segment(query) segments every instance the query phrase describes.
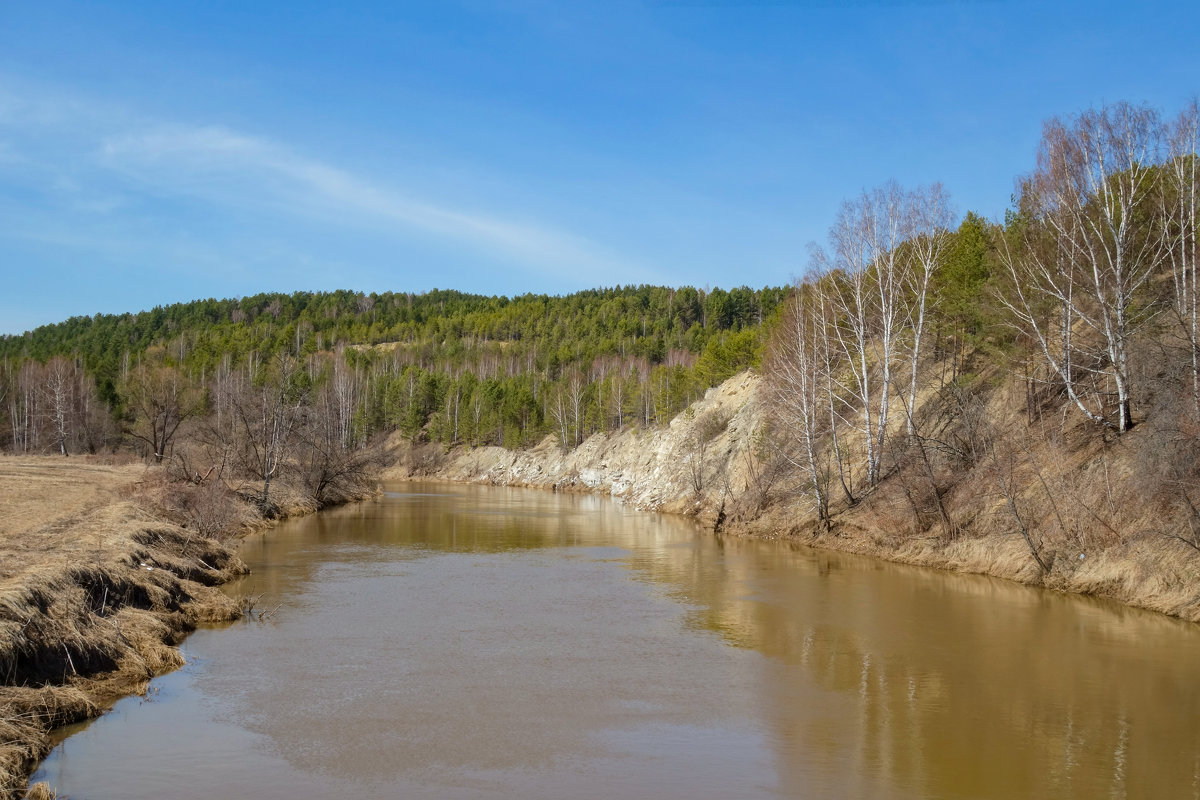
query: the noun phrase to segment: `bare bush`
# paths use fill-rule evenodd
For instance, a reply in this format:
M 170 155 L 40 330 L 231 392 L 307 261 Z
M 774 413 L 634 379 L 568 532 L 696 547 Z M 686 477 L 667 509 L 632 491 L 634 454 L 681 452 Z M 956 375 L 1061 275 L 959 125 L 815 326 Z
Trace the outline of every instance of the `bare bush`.
M 172 514 L 181 518 L 185 527 L 207 538 L 226 539 L 236 534 L 245 520 L 245 515 L 237 496 L 217 483 L 199 484 L 172 484 L 166 494 L 165 499 Z
M 688 434 L 682 443 L 683 451 L 682 455 L 693 490 L 697 495 L 702 492 L 706 484 L 706 457 L 711 442 L 727 428 L 730 418 L 729 414 L 716 410 L 703 413 L 695 419 Z
M 239 497 L 219 482 L 209 481 L 198 483 L 173 477 L 168 471 L 155 471 L 141 486 L 140 499 L 150 505 L 154 511 L 203 537 L 224 540 L 234 536 L 253 518 Z
M 769 440 L 763 431 L 756 438 L 756 447 L 744 453 L 746 481 L 745 487 L 738 497 L 730 517 L 742 521 L 754 519 L 775 502 L 779 489 L 792 471 L 790 462 Z
M 376 476 L 387 460 L 381 441 L 367 446 L 351 449 L 343 448 L 340 443 L 306 437 L 298 447 L 297 466 L 305 491 L 320 508 L 326 506 L 361 497 L 370 492 L 374 486 Z
M 446 462 L 446 454 L 444 446 L 436 443 L 415 443 L 402 450 L 400 463 L 412 475 L 429 475 L 434 473 Z

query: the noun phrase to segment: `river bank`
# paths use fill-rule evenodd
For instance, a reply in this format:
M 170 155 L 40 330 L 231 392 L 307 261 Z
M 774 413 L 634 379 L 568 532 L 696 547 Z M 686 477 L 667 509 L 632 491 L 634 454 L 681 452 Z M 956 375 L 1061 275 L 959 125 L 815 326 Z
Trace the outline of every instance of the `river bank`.
M 1029 585 L 1110 599 L 1194 622 L 1200 621 L 1200 550 L 1187 534 L 1189 521 L 1164 511 L 1159 499 L 1145 496 L 1136 475 L 1153 447 L 1149 432 L 1136 430 L 1115 442 L 1071 441 L 1030 444 L 1020 464 L 979 464 L 947 479 L 937 492 L 954 526 L 951 534 L 923 526 L 913 495 L 920 489 L 892 476 L 869 492 L 860 490 L 855 502 L 833 502 L 831 523 L 820 525 L 798 472 L 769 448 L 764 439 L 765 418 L 758 375 L 743 373 L 714 388 L 664 428 L 592 435 L 574 449 L 565 449 L 551 436 L 531 450 L 515 451 L 494 447 L 444 449 L 392 441 L 394 466 L 384 473 L 389 479 L 420 478 L 611 495 L 638 508 L 693 516 L 710 528 L 733 535 L 797 540 L 812 546 L 882 558 L 894 562 L 997 577 Z M 1022 390 L 1012 384 L 993 393 L 993 419 L 1019 429 L 1003 410 L 1021 406 L 1004 393 Z
M 443 482 L 390 484 L 379 499 L 302 518 L 245 539 L 237 552 L 252 569 L 235 591 L 270 596 L 279 607 L 267 622 L 198 629 L 183 646 L 191 665 L 152 683 L 151 703 L 132 697 L 57 748 L 33 777 L 74 798 L 207 800 L 246 795 L 306 800 L 352 795 L 361 799 L 611 798 L 612 794 L 654 798 L 955 797 L 1036 800 L 1190 796 L 1200 737 L 1200 700 L 1189 690 L 1200 663 L 1200 628 L 1162 615 L 994 579 L 916 568 L 777 541 L 709 535 L 684 516 L 641 512 L 600 496 Z
M 236 620 L 243 613 L 240 604 L 215 588 L 247 571 L 227 543 L 197 530 L 200 526 L 166 510 L 163 493 L 175 491 L 158 470 L 139 464 L 111 464 L 92 459 L 30 456 L 0 458 L 0 705 L 0 799 L 21 797 L 31 768 L 50 750 L 52 729 L 99 715 L 120 697 L 143 691 L 150 678 L 183 665 L 176 645 L 199 624 Z M 241 532 L 273 523 L 255 515 L 248 504 L 226 499 L 223 506 L 205 508 Z M 311 513 L 318 507 L 283 485 L 276 494 L 280 518 Z

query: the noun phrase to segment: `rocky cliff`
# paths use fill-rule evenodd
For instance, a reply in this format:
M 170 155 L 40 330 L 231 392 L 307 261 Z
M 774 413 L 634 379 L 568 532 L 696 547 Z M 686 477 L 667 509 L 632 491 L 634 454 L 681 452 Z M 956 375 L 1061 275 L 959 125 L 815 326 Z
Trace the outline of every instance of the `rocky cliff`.
M 758 378 L 747 371 L 714 388 L 664 428 L 647 430 L 632 427 L 617 433 L 593 435 L 576 448 L 565 451 L 553 435 L 531 450 L 513 451 L 498 447 L 456 448 L 441 458 L 419 455 L 402 447 L 400 465 L 387 474 L 392 478 L 421 474 L 448 480 L 607 494 L 640 508 L 706 516 L 719 512 L 721 501 L 745 491 L 745 472 L 761 421 L 757 399 Z

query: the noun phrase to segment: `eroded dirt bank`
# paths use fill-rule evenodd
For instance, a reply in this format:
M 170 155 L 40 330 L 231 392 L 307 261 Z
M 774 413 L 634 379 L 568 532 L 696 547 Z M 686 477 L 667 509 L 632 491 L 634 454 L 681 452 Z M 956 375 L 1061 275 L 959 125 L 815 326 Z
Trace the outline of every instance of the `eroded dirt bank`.
M 853 503 L 834 503 L 832 524 L 819 526 L 799 474 L 765 444 L 759 377 L 745 372 L 717 387 L 662 429 L 593 435 L 575 449 L 564 450 L 552 436 L 532 450 L 515 452 L 496 447 L 442 449 L 394 442 L 396 465 L 385 474 L 391 478 L 416 477 L 607 494 L 644 509 L 687 514 L 722 532 L 767 538 L 789 537 L 814 546 L 880 557 L 897 562 L 1000 577 L 1032 585 L 1102 597 L 1200 622 L 1200 550 L 1173 534 L 1175 525 L 1186 531 L 1187 521 L 1163 519 L 1153 499 L 1141 495 L 1133 474 L 1139 454 L 1134 431 L 1121 443 L 1030 451 L 1029 467 L 1013 468 L 1000 485 L 995 469 L 982 465 L 954 477 L 938 490 L 955 525 L 952 533 L 920 524 L 909 488 L 889 479 Z M 1040 567 L 1014 521 L 1002 487 L 1008 487 L 1046 569 Z M 996 407 L 1011 405 L 1011 398 L 997 397 Z
M 237 619 L 242 613 L 239 603 L 214 587 L 246 572 L 244 565 L 226 545 L 166 519 L 154 499 L 168 488 L 158 471 L 141 465 L 107 465 L 84 457 L 0 457 L 0 800 L 22 796 L 32 767 L 49 751 L 52 729 L 99 715 L 120 697 L 143 690 L 151 677 L 183 665 L 176 645 L 199 624 Z M 283 514 L 294 515 L 317 509 L 282 490 Z M 253 523 L 238 508 L 226 515 L 244 525 Z M 29 795 L 50 796 L 45 787 L 35 787 Z
M 552 435 L 531 450 L 513 451 L 498 447 L 457 448 L 443 455 L 434 446 L 412 449 L 400 442 L 394 444 L 398 464 L 384 473 L 385 478 L 399 479 L 411 476 L 433 477 L 447 480 L 609 494 L 642 509 L 707 516 L 715 513 L 723 496 L 728 497 L 733 486 L 744 487 L 748 459 L 760 421 L 756 399 L 757 378 L 746 372 L 713 389 L 664 428 L 648 430 L 629 428 L 621 433 L 592 435 L 576 448 L 565 451 Z

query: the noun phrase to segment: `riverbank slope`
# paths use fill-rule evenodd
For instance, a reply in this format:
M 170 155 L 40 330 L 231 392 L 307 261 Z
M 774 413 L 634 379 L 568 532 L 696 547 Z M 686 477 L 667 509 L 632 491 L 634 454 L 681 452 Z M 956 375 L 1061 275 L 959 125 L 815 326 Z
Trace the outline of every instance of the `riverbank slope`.
M 84 457 L 21 456 L 0 458 L 0 800 L 22 796 L 30 771 L 49 750 L 52 729 L 99 715 L 120 697 L 143 690 L 152 676 L 180 667 L 184 661 L 175 646 L 199 624 L 235 620 L 243 613 L 239 603 L 215 587 L 245 573 L 245 566 L 223 542 L 200 533 L 217 519 L 224 522 L 223 537 L 267 523 L 233 493 L 223 493 L 220 504 L 180 506 L 178 492 L 195 501 L 194 484 L 181 487 L 166 480 L 162 470 L 138 463 L 114 464 Z M 281 484 L 275 495 L 282 517 L 308 513 L 318 506 Z
M 392 478 L 416 477 L 608 494 L 641 508 L 692 515 L 711 528 L 738 535 L 793 538 L 815 546 L 874 556 L 898 562 L 994 576 L 1052 589 L 1098 596 L 1200 622 L 1200 550 L 1188 534 L 1188 521 L 1142 492 L 1136 475 L 1153 444 L 1150 430 L 1136 430 L 1112 442 L 1069 432 L 1057 441 L 1024 443 L 1019 460 L 992 458 L 954 472 L 940 471 L 933 486 L 917 485 L 897 470 L 870 491 L 856 489 L 855 502 L 835 500 L 829 525 L 819 523 L 801 472 L 767 442 L 762 379 L 747 371 L 714 388 L 664 428 L 592 435 L 577 448 L 566 450 L 551 436 L 530 451 L 511 451 L 496 447 L 442 449 L 434 445 L 413 446 L 398 438 L 391 443 L 395 465 L 384 474 Z M 1022 423 L 1002 417 L 1005 409 L 1021 406 L 1005 393 L 1021 390 L 1010 384 L 992 392 L 992 419 L 1019 432 Z M 935 491 L 952 523 L 950 528 L 930 524 L 922 504 Z

